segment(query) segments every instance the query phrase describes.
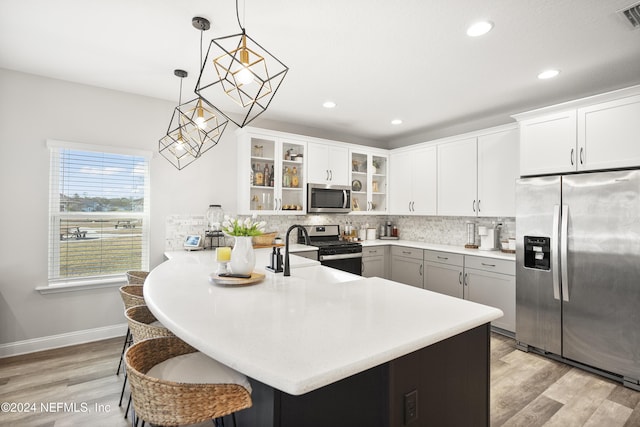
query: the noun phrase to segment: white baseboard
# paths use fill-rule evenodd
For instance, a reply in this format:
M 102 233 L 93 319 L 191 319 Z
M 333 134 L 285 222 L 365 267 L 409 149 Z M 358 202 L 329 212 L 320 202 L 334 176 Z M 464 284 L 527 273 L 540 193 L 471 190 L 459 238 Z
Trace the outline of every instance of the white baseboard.
M 2 358 L 68 346 L 117 337 L 124 337 L 127 330 L 127 323 L 78 331 L 62 334 L 21 341 L 4 344 L 0 344 L 0 358 Z

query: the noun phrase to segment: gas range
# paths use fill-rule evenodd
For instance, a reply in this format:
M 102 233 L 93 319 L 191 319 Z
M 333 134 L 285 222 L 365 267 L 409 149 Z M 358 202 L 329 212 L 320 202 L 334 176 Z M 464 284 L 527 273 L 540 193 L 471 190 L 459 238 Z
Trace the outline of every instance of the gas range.
M 357 242 L 352 242 L 344 241 L 340 239 L 339 225 L 307 225 L 303 227 L 307 230 L 311 241 L 310 244 L 319 248 L 320 254 L 325 253 L 339 253 L 362 252 L 362 245 Z M 304 237 L 300 229 L 298 232 L 298 243 L 304 244 Z
M 327 266 L 360 275 L 362 270 L 361 260 L 362 256 L 362 244 L 355 242 L 349 242 L 340 240 L 340 230 L 338 225 L 309 225 L 304 226 L 308 233 L 310 240 L 310 245 L 318 247 L 318 258 L 322 265 Z M 305 244 L 304 234 L 299 229 L 298 234 L 298 243 Z

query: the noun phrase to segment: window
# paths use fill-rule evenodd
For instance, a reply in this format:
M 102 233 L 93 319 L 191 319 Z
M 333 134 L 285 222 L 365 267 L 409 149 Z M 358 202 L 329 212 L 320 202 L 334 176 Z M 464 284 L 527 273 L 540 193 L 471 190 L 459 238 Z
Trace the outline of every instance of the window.
M 149 166 L 150 152 L 114 148 L 48 140 L 47 145 L 50 150 L 49 240 L 49 285 L 106 283 L 120 281 L 127 270 L 148 270 L 149 222 Z

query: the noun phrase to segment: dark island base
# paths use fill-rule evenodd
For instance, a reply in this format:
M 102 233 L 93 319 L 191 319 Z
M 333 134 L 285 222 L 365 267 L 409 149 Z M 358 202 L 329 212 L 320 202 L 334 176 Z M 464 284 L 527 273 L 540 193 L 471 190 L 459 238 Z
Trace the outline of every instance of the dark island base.
M 490 334 L 489 324 L 485 324 L 435 344 L 301 396 L 290 395 L 253 380 L 253 407 L 237 413 L 238 427 L 350 427 L 365 426 L 369 427 L 470 426 L 489 426 Z

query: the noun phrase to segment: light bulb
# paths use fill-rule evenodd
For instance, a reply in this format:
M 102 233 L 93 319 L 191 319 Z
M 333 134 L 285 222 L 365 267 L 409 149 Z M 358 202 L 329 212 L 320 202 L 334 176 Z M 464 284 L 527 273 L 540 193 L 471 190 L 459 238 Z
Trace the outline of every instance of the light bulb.
M 250 63 L 249 56 L 249 52 L 246 47 L 246 37 L 244 34 L 242 37 L 242 48 L 240 51 L 240 63 L 242 64 L 242 68 L 236 75 L 237 80 L 243 85 L 250 84 L 253 80 L 253 76 L 251 72 L 248 68 Z
M 249 69 L 245 67 L 243 67 L 238 73 L 237 71 L 236 77 L 239 82 L 244 85 L 250 84 L 253 80 L 253 75 Z
M 182 133 L 179 131 L 178 135 L 178 139 L 176 143 L 176 151 L 184 151 L 184 143 Z
M 197 116 L 195 122 L 200 129 L 206 129 L 207 127 L 207 123 L 202 114 L 201 111 L 199 111 Z

